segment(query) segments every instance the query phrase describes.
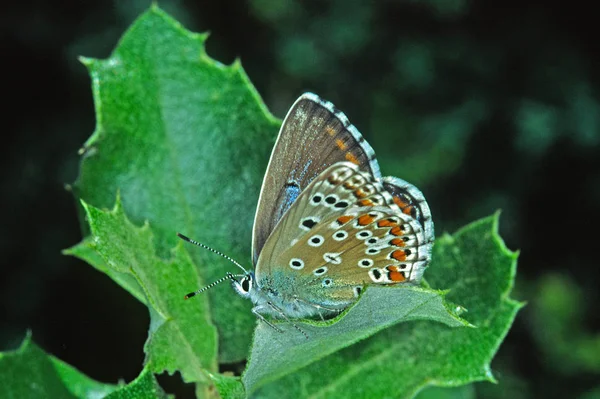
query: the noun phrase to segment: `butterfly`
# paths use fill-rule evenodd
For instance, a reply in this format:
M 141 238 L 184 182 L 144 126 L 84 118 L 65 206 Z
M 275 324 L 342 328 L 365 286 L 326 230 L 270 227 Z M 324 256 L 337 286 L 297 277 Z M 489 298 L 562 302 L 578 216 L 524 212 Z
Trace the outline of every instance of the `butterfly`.
M 228 258 L 245 272 L 237 275 L 230 273 L 206 287 L 188 294 L 187 299 L 229 278 L 237 294 L 252 301 L 254 314 L 276 330 L 281 331 L 268 318 L 288 320 L 319 317 L 325 319 L 337 315 L 356 301 L 367 285 L 418 284 L 431 259 L 434 231 L 430 209 L 423 195 L 416 187 L 396 177 L 382 177 L 373 149 L 346 117 L 330 103 L 311 93 L 305 93 L 293 104 L 283 122 L 264 177 L 254 221 L 252 244 L 254 271 L 248 271 L 228 257 L 180 234 L 182 238 Z

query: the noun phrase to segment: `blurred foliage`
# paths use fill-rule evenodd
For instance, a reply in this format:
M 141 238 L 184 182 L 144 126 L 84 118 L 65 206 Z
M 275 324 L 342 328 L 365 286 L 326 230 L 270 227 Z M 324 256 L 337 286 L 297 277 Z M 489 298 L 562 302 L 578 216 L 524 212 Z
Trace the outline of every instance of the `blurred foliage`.
M 527 310 L 528 315 L 527 320 L 530 326 L 533 336 L 541 350 L 548 368 L 560 374 L 574 375 L 583 372 L 600 374 L 600 333 L 593 333 L 587 330 L 584 318 L 585 312 L 594 312 L 596 307 L 594 302 L 584 301 L 584 294 L 568 275 L 560 274 L 546 274 L 540 278 L 535 286 L 531 309 Z
M 600 270 L 597 266 L 595 234 L 586 232 L 600 225 L 600 136 L 598 101 L 600 44 L 597 40 L 595 4 L 584 2 L 502 2 L 502 6 L 483 2 L 424 0 L 365 2 L 354 0 L 268 2 L 264 0 L 208 2 L 161 0 L 159 5 L 193 31 L 211 31 L 207 44 L 209 55 L 228 64 L 238 57 L 270 109 L 280 118 L 301 91 L 312 90 L 337 104 L 373 145 L 385 174 L 400 176 L 422 188 L 432 208 L 437 232 L 452 231 L 467 222 L 503 208 L 501 232 L 510 248 L 520 248 L 520 298 L 530 301 L 493 363 L 500 385 L 475 384 L 476 397 L 511 397 L 503 388 L 521 397 L 598 397 L 598 336 L 600 317 L 593 305 L 599 301 Z M 0 324 L 1 349 L 18 346 L 27 327 L 31 327 L 43 347 L 97 379 L 113 382 L 124 376 L 128 381 L 136 377 L 144 355 L 138 349 L 146 337 L 148 318 L 142 306 L 100 274 L 58 252 L 81 238 L 71 196 L 62 191 L 62 183 L 74 181 L 78 168 L 76 152 L 95 126 L 87 71 L 75 60 L 78 55 L 105 58 L 130 22 L 150 4 L 147 0 L 82 2 L 7 1 L 1 19 L 3 49 L 12 62 L 5 63 L 5 83 L 10 102 L 5 113 L 7 123 L 1 174 L 3 208 L 7 210 L 0 231 L 3 266 L 0 270 L 0 293 L 4 311 Z M 567 245 L 558 239 L 572 236 Z

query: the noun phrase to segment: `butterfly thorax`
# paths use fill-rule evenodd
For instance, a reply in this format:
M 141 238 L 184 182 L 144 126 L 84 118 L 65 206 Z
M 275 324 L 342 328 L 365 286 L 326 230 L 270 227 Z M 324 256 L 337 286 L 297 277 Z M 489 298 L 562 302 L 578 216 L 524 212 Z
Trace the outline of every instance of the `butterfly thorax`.
M 353 301 L 344 299 L 325 296 L 320 288 L 311 283 L 301 276 L 293 275 L 278 271 L 274 271 L 266 275 L 256 274 L 253 289 L 249 291 L 249 296 L 255 306 L 263 315 L 267 314 L 275 318 L 290 318 L 294 319 L 307 318 L 326 318 L 336 315 Z

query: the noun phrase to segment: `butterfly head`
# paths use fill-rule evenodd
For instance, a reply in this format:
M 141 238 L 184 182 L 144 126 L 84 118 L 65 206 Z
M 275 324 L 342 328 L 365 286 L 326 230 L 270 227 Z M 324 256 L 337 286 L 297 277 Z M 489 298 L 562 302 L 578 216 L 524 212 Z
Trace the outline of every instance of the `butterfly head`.
M 185 241 L 208 250 L 228 260 L 240 268 L 245 273 L 241 274 L 234 274 L 227 272 L 225 276 L 198 290 L 185 295 L 185 299 L 188 299 L 209 289 L 227 280 L 230 280 L 234 289 L 239 295 L 245 298 L 250 298 L 255 290 L 255 277 L 254 272 L 246 270 L 241 264 L 230 257 L 216 250 L 190 238 L 180 233 L 176 234 Z
M 251 298 L 252 294 L 256 288 L 255 276 L 253 272 L 248 272 L 243 275 L 239 279 L 235 276 L 228 273 L 231 278 L 233 288 L 239 295 L 245 298 Z

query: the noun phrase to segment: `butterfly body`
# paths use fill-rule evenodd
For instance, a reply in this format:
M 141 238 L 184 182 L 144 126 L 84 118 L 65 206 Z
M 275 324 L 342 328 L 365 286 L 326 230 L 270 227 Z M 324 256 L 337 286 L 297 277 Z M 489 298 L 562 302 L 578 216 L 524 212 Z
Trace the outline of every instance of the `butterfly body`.
M 236 276 L 229 274 L 236 292 L 254 302 L 253 312 L 262 320 L 277 329 L 265 316 L 278 319 L 327 318 L 338 314 L 357 300 L 367 285 L 418 284 L 430 260 L 434 236 L 430 210 L 422 194 L 416 187 L 396 177 L 382 177 L 373 150 L 347 118 L 330 103 L 311 93 L 305 93 L 294 103 L 283 123 L 265 174 L 255 218 L 253 233 L 253 257 L 255 271 Z

